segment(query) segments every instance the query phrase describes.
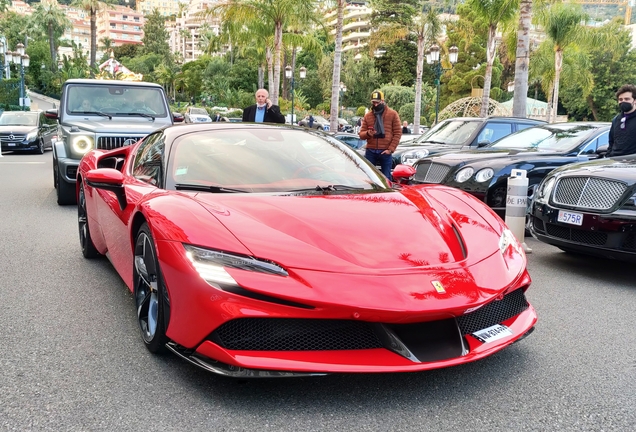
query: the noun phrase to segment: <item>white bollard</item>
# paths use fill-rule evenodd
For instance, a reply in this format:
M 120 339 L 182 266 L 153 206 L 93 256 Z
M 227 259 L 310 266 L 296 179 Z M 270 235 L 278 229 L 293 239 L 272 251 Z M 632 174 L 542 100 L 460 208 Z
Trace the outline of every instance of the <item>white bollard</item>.
M 532 251 L 525 243 L 525 233 L 527 206 L 528 180 L 526 170 L 513 169 L 507 183 L 506 211 L 505 218 L 506 224 L 521 244 L 526 253 L 531 253 Z

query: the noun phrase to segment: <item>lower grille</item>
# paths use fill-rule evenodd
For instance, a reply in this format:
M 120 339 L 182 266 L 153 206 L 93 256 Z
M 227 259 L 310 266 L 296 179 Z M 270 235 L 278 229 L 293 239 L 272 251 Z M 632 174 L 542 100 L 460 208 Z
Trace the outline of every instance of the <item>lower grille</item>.
M 450 170 L 449 166 L 437 163 L 428 162 L 419 163 L 416 167 L 416 172 L 414 176 L 414 180 L 425 183 L 433 183 L 438 184 L 442 182 Z
M 212 341 L 227 349 L 234 350 L 281 351 L 350 350 L 381 348 L 382 344 L 376 335 L 371 324 L 363 322 L 344 320 L 294 319 L 262 318 L 245 318 L 230 321 L 224 324 L 214 331 L 211 337 Z
M 294 319 L 266 318 L 245 318 L 229 321 L 222 325 L 207 338 L 222 347 L 230 350 L 263 351 L 308 351 L 331 350 L 355 350 L 381 348 L 393 349 L 384 345 L 380 337 L 383 333 L 382 327 L 375 323 L 346 320 Z M 457 318 L 457 324 L 463 336 L 500 323 L 521 313 L 529 307 L 522 288 L 506 295 L 500 300 L 495 300 L 470 313 Z M 435 345 L 430 339 L 439 331 L 438 327 L 448 327 L 448 320 L 430 322 L 394 325 L 386 323 L 408 347 L 413 348 L 424 343 L 429 350 Z M 451 327 L 456 328 L 452 319 Z
M 540 218 L 534 217 L 533 218 L 533 224 L 534 228 L 536 231 L 545 232 L 545 228 L 544 223 Z
M 546 225 L 546 231 L 548 235 L 559 238 L 583 244 L 599 246 L 605 245 L 607 241 L 607 233 L 595 232 L 565 227 L 548 223 Z
M 131 144 L 136 142 L 143 137 L 141 136 L 102 136 L 97 138 L 97 143 L 96 148 L 102 150 L 111 150 L 117 148 L 122 147 L 126 144 Z M 129 140 L 133 140 L 128 143 L 125 142 Z
M 626 250 L 636 251 L 636 234 L 632 233 L 628 233 L 623 240 L 621 245 L 621 249 Z
M 520 288 L 504 296 L 503 300 L 495 300 L 483 306 L 477 310 L 457 318 L 458 323 L 462 334 L 467 335 L 500 323 L 517 315 L 526 310 L 529 306 L 522 288 Z

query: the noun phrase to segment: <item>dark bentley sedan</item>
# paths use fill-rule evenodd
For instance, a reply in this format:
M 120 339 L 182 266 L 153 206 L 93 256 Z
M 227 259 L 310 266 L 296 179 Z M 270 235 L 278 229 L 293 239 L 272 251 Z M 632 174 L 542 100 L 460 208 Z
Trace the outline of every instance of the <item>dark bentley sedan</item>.
M 632 155 L 573 164 L 555 170 L 546 177 L 538 188 L 532 207 L 532 224 L 531 231 L 537 239 L 566 251 L 628 261 L 636 262 L 636 155 Z
M 528 202 L 532 200 L 535 190 L 543 178 L 555 168 L 571 163 L 596 159 L 607 148 L 610 123 L 594 122 L 571 122 L 535 126 L 505 137 L 493 144 L 480 149 L 445 153 L 419 160 L 414 166 L 416 170 L 412 183 L 434 183 L 443 184 L 461 189 L 477 197 L 486 203 L 502 217 L 505 216 L 507 181 L 513 169 L 525 170 L 529 179 Z
M 56 121 L 47 119 L 42 112 L 12 111 L 4 111 L 0 116 L 0 147 L 2 151 L 10 150 L 17 151 L 32 151 L 41 154 L 47 149 L 52 149 L 52 138 L 57 134 Z

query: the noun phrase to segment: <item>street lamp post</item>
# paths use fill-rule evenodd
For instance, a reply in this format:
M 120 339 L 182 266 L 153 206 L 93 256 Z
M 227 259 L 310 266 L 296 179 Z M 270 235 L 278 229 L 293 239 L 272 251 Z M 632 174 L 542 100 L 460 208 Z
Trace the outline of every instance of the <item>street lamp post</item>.
M 347 89 L 346 85 L 342 82 L 340 82 L 339 85 L 339 99 L 341 112 L 340 116 L 342 119 L 343 115 L 343 110 L 344 108 L 342 103 L 343 99 L 344 93 L 346 93 Z M 339 121 L 338 124 L 339 126 Z
M 440 47 L 436 45 L 432 45 L 426 54 L 426 60 L 429 65 L 432 65 L 433 71 L 435 75 L 435 81 L 437 94 L 436 96 L 435 119 L 436 125 L 438 121 L 440 90 L 440 80 L 443 72 L 451 70 L 458 59 L 458 48 L 455 46 L 450 47 L 449 52 L 449 61 L 452 67 L 448 68 L 444 68 L 441 63 L 440 58 Z
M 22 110 L 24 110 L 26 106 L 25 88 L 24 77 L 25 72 L 24 68 L 29 66 L 30 61 L 29 56 L 25 54 L 25 48 L 22 43 L 18 43 L 16 47 L 17 51 L 13 53 L 11 57 L 11 61 L 15 64 L 20 66 L 20 105 Z
M 292 67 L 288 65 L 285 68 L 285 74 L 286 78 L 291 79 L 291 119 L 290 123 L 294 126 L 294 95 L 295 81 L 293 72 Z M 299 69 L 299 76 L 302 80 L 306 78 L 306 69 L 304 66 Z
M 6 40 L 5 36 L 0 35 L 0 58 L 1 56 L 0 63 L 0 80 L 1 82 L 4 77 L 5 65 L 6 58 L 5 54 L 7 49 Z

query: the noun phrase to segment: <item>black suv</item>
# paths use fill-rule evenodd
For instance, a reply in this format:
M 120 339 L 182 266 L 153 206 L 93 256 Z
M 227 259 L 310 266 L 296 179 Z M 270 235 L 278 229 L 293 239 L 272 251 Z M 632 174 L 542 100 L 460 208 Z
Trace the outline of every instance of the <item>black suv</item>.
M 413 165 L 417 160 L 442 151 L 476 149 L 487 145 L 515 132 L 537 125 L 547 123 L 544 121 L 525 118 L 507 117 L 489 117 L 485 118 L 465 117 L 460 117 L 443 120 L 419 137 L 412 141 L 402 141 L 393 154 L 393 167 L 399 164 Z

